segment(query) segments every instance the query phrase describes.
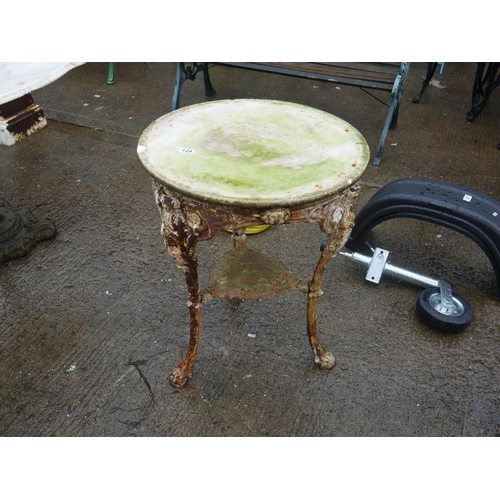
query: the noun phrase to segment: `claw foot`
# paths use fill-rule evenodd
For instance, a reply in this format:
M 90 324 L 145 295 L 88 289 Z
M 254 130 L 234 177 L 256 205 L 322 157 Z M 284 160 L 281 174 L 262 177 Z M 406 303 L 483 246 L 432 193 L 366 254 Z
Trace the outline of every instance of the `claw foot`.
M 321 369 L 329 370 L 333 368 L 335 366 L 336 362 L 334 356 L 329 352 L 325 352 L 320 356 L 319 360 L 315 360 Z
M 172 372 L 169 378 L 169 382 L 172 387 L 179 389 L 185 387 L 188 381 L 191 377 L 191 375 L 177 367 Z

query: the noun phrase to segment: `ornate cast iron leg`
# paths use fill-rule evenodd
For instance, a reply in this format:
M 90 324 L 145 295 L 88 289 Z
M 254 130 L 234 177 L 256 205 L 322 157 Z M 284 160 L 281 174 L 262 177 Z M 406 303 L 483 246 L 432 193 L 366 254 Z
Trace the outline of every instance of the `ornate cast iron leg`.
M 333 254 L 329 247 L 330 243 L 323 251 L 317 266 L 312 280 L 309 287 L 307 299 L 307 331 L 309 340 L 313 353 L 315 361 L 322 369 L 332 369 L 335 365 L 335 358 L 331 353 L 324 350 L 319 341 L 317 333 L 317 321 L 318 301 L 323 292 L 321 291 L 322 276 L 327 265 Z M 329 243 L 331 238 L 329 234 Z
M 323 294 L 321 287 L 323 274 L 328 263 L 340 248 L 346 243 L 354 225 L 353 201 L 359 190 L 359 184 L 350 189 L 336 201 L 330 203 L 321 209 L 315 210 L 310 214 L 309 219 L 318 221 L 322 230 L 328 234 L 327 245 L 323 248 L 322 253 L 309 286 L 307 302 L 307 329 L 309 340 L 313 353 L 315 361 L 321 369 L 332 369 L 335 365 L 335 358 L 331 353 L 324 350 L 319 341 L 317 333 L 317 317 L 319 297 Z
M 178 198 L 170 197 L 160 185 L 154 183 L 155 194 L 162 220 L 162 234 L 169 252 L 176 264 L 184 273 L 188 290 L 188 300 L 186 304 L 190 313 L 190 336 L 188 348 L 185 357 L 173 371 L 169 378 L 170 385 L 175 388 L 183 388 L 192 376 L 199 343 L 201 320 L 201 310 L 202 306 L 197 267 L 197 260 L 194 254 L 197 241 L 197 229 L 201 224 L 201 220 L 196 214 L 186 213 L 182 210 L 181 203 Z

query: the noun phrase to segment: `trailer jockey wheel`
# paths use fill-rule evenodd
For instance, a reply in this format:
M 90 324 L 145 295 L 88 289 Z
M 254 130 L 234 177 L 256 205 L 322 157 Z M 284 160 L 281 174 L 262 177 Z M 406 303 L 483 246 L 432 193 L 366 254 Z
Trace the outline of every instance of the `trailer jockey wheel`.
M 445 305 L 442 301 L 440 289 L 436 287 L 432 287 L 423 290 L 417 299 L 416 308 L 420 317 L 431 326 L 440 330 L 447 332 L 459 332 L 465 329 L 469 325 L 473 318 L 473 311 L 471 306 L 466 300 L 459 296 L 454 294 L 452 297 L 452 305 Z

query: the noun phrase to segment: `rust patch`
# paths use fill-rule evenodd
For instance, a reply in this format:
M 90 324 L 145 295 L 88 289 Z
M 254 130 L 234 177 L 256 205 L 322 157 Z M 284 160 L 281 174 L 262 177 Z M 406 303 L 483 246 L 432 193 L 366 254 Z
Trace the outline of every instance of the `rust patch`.
M 267 297 L 295 288 L 307 293 L 307 331 L 315 362 L 323 369 L 332 369 L 336 361 L 332 354 L 323 349 L 317 336 L 317 313 L 323 273 L 328 263 L 338 250 L 346 243 L 354 223 L 353 202 L 359 191 L 359 182 L 343 191 L 319 201 L 304 205 L 297 205 L 287 208 L 263 210 L 260 214 L 254 214 L 255 209 L 203 203 L 173 192 L 154 180 L 153 185 L 162 221 L 162 234 L 169 252 L 179 268 L 184 272 L 188 293 L 187 306 L 190 312 L 190 334 L 188 348 L 184 358 L 173 371 L 169 379 L 171 385 L 176 388 L 183 388 L 192 376 L 199 343 L 202 303 L 213 297 L 252 299 Z M 305 282 L 294 277 L 278 259 L 258 251 L 247 249 L 245 245 L 245 227 L 263 223 L 284 224 L 298 222 L 317 222 L 323 232 L 328 233 L 328 243 L 322 251 L 311 282 Z M 234 248 L 213 265 L 211 272 L 208 289 L 201 293 L 199 282 L 195 249 L 197 242 L 210 239 L 221 229 L 232 230 Z
M 254 300 L 269 297 L 296 288 L 305 292 L 308 288 L 307 284 L 295 278 L 277 258 L 256 250 L 236 247 L 214 263 L 211 270 L 208 291 L 212 296 L 230 299 Z

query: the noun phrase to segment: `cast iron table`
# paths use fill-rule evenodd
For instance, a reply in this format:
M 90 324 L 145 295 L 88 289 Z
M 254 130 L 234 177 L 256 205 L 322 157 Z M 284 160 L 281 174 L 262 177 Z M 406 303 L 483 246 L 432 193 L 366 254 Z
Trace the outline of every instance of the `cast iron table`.
M 307 331 L 315 361 L 322 369 L 331 369 L 335 364 L 335 358 L 321 346 L 317 333 L 317 312 L 323 273 L 329 261 L 347 240 L 354 224 L 353 203 L 359 190 L 359 181 L 369 161 L 369 148 L 363 136 L 348 123 L 326 112 L 294 103 L 266 100 L 241 99 L 216 101 L 194 105 L 166 114 L 151 124 L 139 138 L 138 155 L 143 165 L 153 178 L 153 187 L 162 222 L 161 232 L 169 252 L 185 276 L 188 292 L 187 306 L 190 312 L 190 338 L 186 356 L 170 375 L 170 384 L 177 388 L 183 388 L 192 375 L 199 342 L 202 304 L 214 297 L 245 299 L 263 298 L 292 289 L 299 289 L 307 294 Z M 311 280 L 305 281 L 294 277 L 277 258 L 247 247 L 245 230 L 253 226 L 267 224 L 271 226 L 296 222 L 316 222 L 328 237 Z M 207 289 L 202 290 L 199 283 L 195 250 L 197 242 L 210 239 L 220 230 L 232 231 L 232 249 L 212 265 Z

